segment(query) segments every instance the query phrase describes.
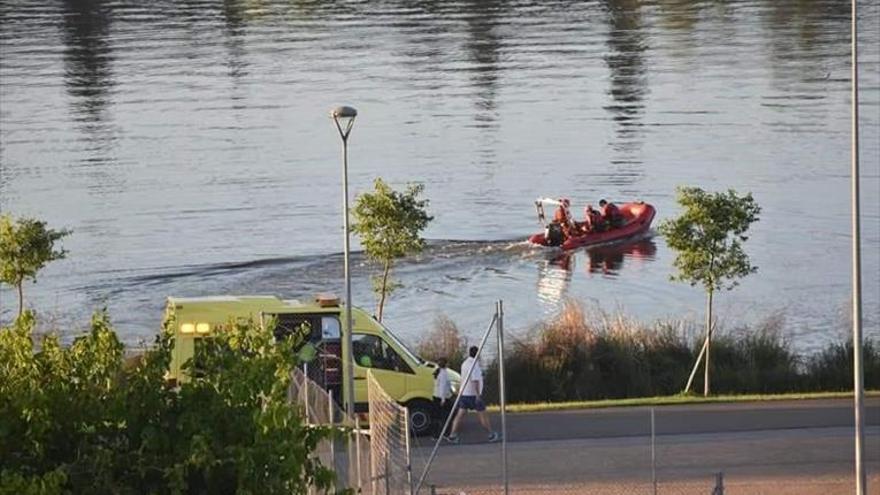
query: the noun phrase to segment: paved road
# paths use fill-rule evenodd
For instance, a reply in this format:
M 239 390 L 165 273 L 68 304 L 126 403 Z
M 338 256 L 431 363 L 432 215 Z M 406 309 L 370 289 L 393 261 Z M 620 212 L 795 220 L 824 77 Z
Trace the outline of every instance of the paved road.
M 794 493 L 848 493 L 853 469 L 852 411 L 850 400 L 824 400 L 739 404 L 713 404 L 689 406 L 667 406 L 655 408 L 657 469 L 659 478 L 669 482 L 699 481 L 705 485 L 715 472 L 724 471 L 732 483 L 754 483 L 744 493 L 783 493 L 782 488 L 796 482 L 816 484 L 813 491 L 808 485 L 796 488 Z M 549 486 L 603 482 L 614 484 L 650 481 L 650 408 L 617 408 L 611 409 L 508 414 L 509 466 L 511 480 L 519 485 L 544 483 L 546 494 Z M 486 444 L 474 418 L 468 418 L 463 445 L 442 447 L 428 480 L 442 486 L 469 487 L 492 486 L 500 477 L 500 449 L 498 444 Z M 869 472 L 875 479 L 880 475 L 880 398 L 871 398 L 867 403 L 867 457 Z M 421 439 L 413 455 L 416 478 L 420 473 L 432 445 Z M 768 491 L 757 490 L 768 483 L 777 483 Z M 498 426 L 497 415 L 491 419 Z
M 655 408 L 656 435 L 740 432 L 750 431 L 853 426 L 852 400 L 830 400 L 786 401 L 757 403 L 711 404 L 684 406 L 664 406 Z M 639 436 L 650 435 L 650 407 L 584 410 L 507 414 L 509 442 Z M 866 402 L 866 425 L 880 426 L 880 397 L 871 397 Z M 464 440 L 483 441 L 476 428 L 471 428 Z M 497 413 L 491 418 L 495 427 L 501 427 Z M 470 419 L 471 426 L 476 424 L 476 418 Z

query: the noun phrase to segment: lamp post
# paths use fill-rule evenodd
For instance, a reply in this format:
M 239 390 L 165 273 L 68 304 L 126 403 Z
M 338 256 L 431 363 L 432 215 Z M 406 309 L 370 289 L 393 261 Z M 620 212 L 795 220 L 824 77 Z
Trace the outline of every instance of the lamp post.
M 345 306 L 345 327 L 343 351 L 343 377 L 346 390 L 345 397 L 346 412 L 350 417 L 354 417 L 354 392 L 352 340 L 351 284 L 349 265 L 350 240 L 348 179 L 348 164 L 347 141 L 357 114 L 356 109 L 348 106 L 340 106 L 332 110 L 330 115 L 336 125 L 343 142 L 343 175 L 342 179 L 343 185 L 344 251 L 343 256 L 344 260 Z
M 860 222 L 859 145 L 859 96 L 858 73 L 858 14 L 857 10 L 858 0 L 851 0 L 851 116 L 851 179 L 852 223 L 852 281 L 853 303 L 852 313 L 853 321 L 853 358 L 854 382 L 855 461 L 856 495 L 864 495 L 867 491 L 867 481 L 864 463 L 864 377 L 862 324 Z

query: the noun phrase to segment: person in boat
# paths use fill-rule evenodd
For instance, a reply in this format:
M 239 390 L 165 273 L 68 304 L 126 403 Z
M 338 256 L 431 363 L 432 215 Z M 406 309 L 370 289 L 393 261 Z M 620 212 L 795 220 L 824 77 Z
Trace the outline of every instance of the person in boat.
M 600 213 L 593 208 L 591 204 L 587 204 L 584 211 L 585 215 L 585 219 L 582 225 L 582 230 L 584 233 L 597 232 L 601 231 L 602 227 L 602 218 Z
M 562 198 L 554 214 L 553 222 L 557 223 L 561 226 L 565 239 L 568 239 L 573 233 L 574 222 L 569 213 L 569 209 L 570 201 L 566 198 Z
M 601 199 L 599 203 L 600 207 L 599 213 L 600 212 L 602 223 L 606 229 L 616 228 L 620 226 L 622 222 L 622 217 L 619 208 L 614 203 L 606 201 L 605 199 Z
M 568 199 L 564 198 L 560 200 L 560 203 L 555 211 L 553 221 L 558 223 L 563 224 L 567 223 L 568 219 L 568 215 L 567 208 L 570 204 Z

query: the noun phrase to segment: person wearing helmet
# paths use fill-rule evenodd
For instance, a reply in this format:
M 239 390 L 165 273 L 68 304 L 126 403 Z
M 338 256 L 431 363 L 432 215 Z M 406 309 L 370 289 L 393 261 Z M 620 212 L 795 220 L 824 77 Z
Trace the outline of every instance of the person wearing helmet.
M 553 221 L 565 226 L 569 221 L 568 208 L 570 204 L 569 200 L 566 198 L 562 198 L 555 212 Z
M 555 212 L 553 222 L 557 223 L 561 226 L 565 239 L 568 239 L 573 233 L 575 229 L 575 223 L 569 212 L 570 201 L 566 198 L 562 198 L 558 201 L 560 203 Z

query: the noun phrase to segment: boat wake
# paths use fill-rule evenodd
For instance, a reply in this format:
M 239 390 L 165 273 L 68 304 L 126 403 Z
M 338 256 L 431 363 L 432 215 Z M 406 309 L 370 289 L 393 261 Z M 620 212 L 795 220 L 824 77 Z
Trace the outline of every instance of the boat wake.
M 418 321 L 420 312 L 453 305 L 456 311 L 466 311 L 469 306 L 483 308 L 485 295 L 510 293 L 513 287 L 525 287 L 561 269 L 568 280 L 577 266 L 585 267 L 588 273 L 616 274 L 627 258 L 652 258 L 656 249 L 648 234 L 638 239 L 565 252 L 531 244 L 521 238 L 490 240 L 430 239 L 422 253 L 398 260 L 391 275 L 403 287 L 394 293 L 394 299 L 411 301 L 408 313 Z M 117 273 L 100 283 L 79 288 L 89 300 L 88 307 L 108 306 L 126 309 L 115 313 L 114 319 L 121 327 L 138 329 L 132 335 L 149 335 L 157 326 L 167 296 L 203 296 L 223 294 L 258 294 L 275 295 L 285 298 L 308 298 L 318 292 L 343 293 L 343 254 L 330 253 L 169 267 L 159 267 L 134 273 Z M 378 265 L 368 259 L 362 250 L 351 253 L 352 298 L 361 305 L 374 300 L 370 278 L 380 273 Z

